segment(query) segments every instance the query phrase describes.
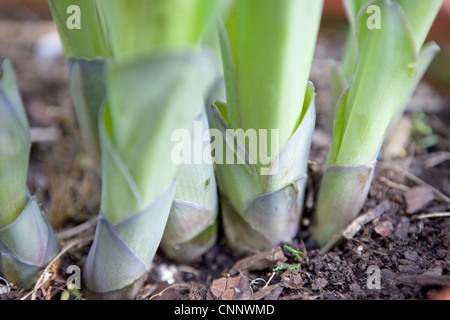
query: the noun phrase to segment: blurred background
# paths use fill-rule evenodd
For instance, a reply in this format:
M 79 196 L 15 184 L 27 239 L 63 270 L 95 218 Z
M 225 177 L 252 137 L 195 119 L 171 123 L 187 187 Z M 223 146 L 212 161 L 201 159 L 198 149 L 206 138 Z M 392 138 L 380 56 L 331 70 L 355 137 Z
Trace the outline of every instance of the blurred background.
M 52 21 L 46 0 L 0 0 L 0 21 L 5 22 L 9 20 L 16 21 L 23 26 L 23 30 L 27 30 L 26 24 L 34 25 L 39 24 L 38 31 L 46 31 L 45 23 Z M 442 50 L 441 54 L 437 57 L 428 74 L 432 74 L 435 81 L 442 81 L 441 86 L 450 86 L 450 35 L 448 34 L 450 29 L 450 0 L 445 0 L 431 30 L 428 38 L 434 40 L 441 46 Z M 343 5 L 341 0 L 325 0 L 322 22 L 323 29 L 334 29 L 339 32 L 341 37 L 345 35 L 344 31 L 346 27 L 346 19 Z M 4 45 L 4 42 L 8 37 L 8 33 L 11 29 L 2 24 L 0 30 L 1 40 L 0 45 Z M 9 37 L 13 37 L 18 34 L 12 31 L 9 35 Z
M 52 223 L 56 228 L 69 219 L 74 223 L 83 221 L 93 214 L 97 214 L 99 205 L 99 191 L 91 180 L 89 157 L 85 154 L 77 125 L 67 81 L 67 75 L 60 42 L 50 15 L 46 0 L 0 0 L 0 60 L 7 57 L 12 60 L 16 71 L 20 90 L 30 122 L 33 145 L 30 164 L 29 185 L 30 190 L 37 195 Z M 430 138 L 427 145 L 417 144 L 412 154 L 419 155 L 428 152 L 441 152 L 441 165 L 430 168 L 436 171 L 424 173 L 422 178 L 433 179 L 430 183 L 450 195 L 450 160 L 450 140 L 449 136 L 450 112 L 450 0 L 445 0 L 427 39 L 434 40 L 441 47 L 441 51 L 431 65 L 408 108 L 409 116 L 417 120 L 416 125 L 430 130 L 421 135 Z M 311 79 L 317 88 L 317 133 L 324 132 L 323 136 L 317 135 L 312 148 L 327 147 L 327 110 L 329 106 L 329 69 L 330 61 L 341 61 L 346 33 L 347 21 L 341 0 L 325 0 L 322 20 L 311 75 Z

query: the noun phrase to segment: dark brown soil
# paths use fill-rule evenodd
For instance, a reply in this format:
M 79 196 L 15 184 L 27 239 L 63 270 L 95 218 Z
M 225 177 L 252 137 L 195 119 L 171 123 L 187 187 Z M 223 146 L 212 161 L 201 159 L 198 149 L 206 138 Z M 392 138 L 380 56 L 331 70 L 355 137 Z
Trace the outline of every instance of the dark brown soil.
M 423 147 L 416 138 L 405 145 L 402 156 L 379 161 L 368 199 L 361 215 L 387 202 L 385 210 L 376 218 L 367 223 L 349 240 L 341 241 L 327 252 L 320 251 L 309 239 L 308 228 L 314 221 L 314 204 L 328 146 L 327 121 L 325 109 L 328 101 L 327 59 L 340 59 L 342 35 L 331 30 L 321 30 L 311 78 L 317 89 L 318 120 L 311 153 L 310 178 L 301 229 L 295 239 L 287 245 L 302 252 L 305 256 L 300 267 L 280 272 L 273 271 L 278 265 L 295 266 L 298 262 L 295 256 L 282 245 L 269 251 L 245 257 L 235 254 L 220 241 L 198 261 L 190 265 L 181 265 L 157 253 L 153 267 L 137 299 L 192 299 L 199 300 L 222 299 L 270 300 L 331 299 L 427 299 L 438 298 L 450 284 L 450 220 L 448 215 L 450 190 L 450 106 L 447 92 L 437 91 L 425 82 L 414 98 L 420 108 L 406 113 L 412 119 L 418 110 L 425 114 L 425 122 L 438 137 L 438 142 L 430 147 Z M 67 82 L 64 60 L 60 59 L 47 65 L 33 60 L 33 50 L 37 38 L 54 27 L 47 21 L 35 20 L 31 22 L 0 21 L 0 58 L 9 57 L 13 60 L 21 90 L 32 128 L 44 128 L 43 133 L 38 133 L 32 151 L 28 186 L 36 194 L 56 231 L 64 254 L 47 270 L 50 280 L 37 285 L 34 290 L 24 290 L 14 287 L 7 289 L 0 280 L 0 300 L 23 299 L 61 299 L 61 293 L 66 289 L 67 267 L 73 264 L 82 266 L 93 237 L 99 205 L 100 193 L 94 182 L 90 164 L 80 139 Z M 80 296 L 73 291 L 68 299 L 85 299 L 82 290 Z M 436 98 L 439 97 L 439 108 L 434 108 Z M 416 187 L 422 187 L 421 192 L 414 193 Z M 379 287 L 374 279 L 379 275 Z M 72 229 L 80 225 L 82 229 Z

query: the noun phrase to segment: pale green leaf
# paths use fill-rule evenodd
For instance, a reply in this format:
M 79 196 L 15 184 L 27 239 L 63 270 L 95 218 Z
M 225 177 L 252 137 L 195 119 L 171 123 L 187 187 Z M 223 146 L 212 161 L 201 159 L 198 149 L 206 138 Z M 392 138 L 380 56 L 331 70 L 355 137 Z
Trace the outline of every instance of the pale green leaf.
M 409 102 L 421 80 L 426 71 L 434 58 L 440 50 L 439 46 L 435 42 L 431 42 L 424 45 L 420 51 L 418 57 L 417 64 L 417 68 L 414 76 L 413 81 L 406 96 L 400 105 L 392 119 L 390 123 L 387 131 L 385 140 L 389 139 L 391 135 L 397 126 L 406 109 Z
M 150 268 L 152 260 L 161 240 L 175 192 L 175 182 L 156 200 L 149 206 L 133 214 L 113 225 L 102 215 L 100 216 L 94 241 L 86 261 L 84 277 L 89 289 L 97 293 L 110 294 L 131 286 L 141 278 Z
M 177 168 L 176 173 L 177 187 L 175 197 L 178 200 L 182 200 L 193 203 L 216 213 L 218 205 L 216 181 L 212 164 L 209 131 L 209 126 L 207 116 L 202 106 L 202 113 L 196 117 L 189 131 L 191 140 L 182 142 L 189 146 L 191 158 L 189 156 L 187 163 L 181 163 Z M 202 141 L 201 145 L 198 141 Z
M 280 147 L 285 144 L 296 128 L 302 113 L 302 106 L 317 36 L 322 6 L 322 1 L 292 0 L 283 0 L 277 1 L 267 0 L 237 1 L 226 23 L 226 38 L 222 31 L 221 44 L 228 43 L 222 50 L 227 90 L 228 121 L 231 128 L 279 130 Z
M 250 203 L 258 196 L 262 194 L 263 189 L 260 183 L 257 171 L 252 160 L 250 163 L 248 154 L 240 141 L 229 136 L 227 138 L 227 132 L 230 128 L 221 115 L 216 106 L 210 108 L 208 116 L 211 129 L 217 129 L 211 131 L 212 142 L 219 187 L 222 195 L 228 198 L 238 212 L 244 212 Z
M 140 192 L 126 164 L 121 156 L 115 148 L 111 140 L 111 134 L 112 130 L 109 105 L 105 104 L 100 111 L 99 126 L 99 136 L 101 145 L 102 163 L 102 199 L 101 210 L 108 219 L 110 223 L 114 224 L 120 221 L 124 218 L 140 210 L 143 206 Z
M 358 60 L 358 48 L 356 34 L 356 25 L 357 17 L 360 11 L 370 0 L 345 0 L 343 2 L 349 24 L 342 63 L 342 71 L 345 76 L 347 80 L 351 80 L 355 72 Z
M 306 113 L 302 118 L 300 123 L 293 135 L 274 158 L 270 165 L 268 172 L 267 178 L 264 185 L 264 193 L 268 193 L 276 191 L 285 187 L 295 181 L 303 177 L 307 174 L 307 169 L 312 136 L 315 126 L 316 113 L 315 100 L 315 88 L 309 81 L 306 93 L 303 109 Z
M 117 236 L 117 234 L 105 218 L 100 216 L 97 226 L 95 238 L 87 257 L 84 269 L 83 279 L 89 290 L 98 293 L 105 293 L 117 291 L 131 285 L 135 281 L 144 275 L 147 271 L 145 263 L 135 254 L 130 250 L 124 241 Z
M 29 195 L 28 190 L 26 190 L 26 198 L 27 202 L 25 207 L 17 218 L 12 223 L 5 227 L 0 227 L 0 274 L 1 274 L 16 285 L 23 288 L 29 288 L 36 282 L 38 274 L 52 258 L 56 255 L 59 250 L 59 246 L 53 231 L 52 227 L 37 203 L 36 198 Z
M 348 87 L 341 96 L 337 106 L 335 115 L 334 120 L 334 130 L 333 151 L 334 149 L 333 156 L 333 163 L 338 155 L 338 151 L 340 148 L 340 144 L 341 144 L 345 128 L 344 123 L 345 110 L 346 110 L 349 92 L 350 88 Z
M 350 81 L 355 73 L 358 61 L 358 50 L 356 36 L 354 29 L 348 28 L 347 35 L 342 63 L 342 72 L 346 80 Z
M 350 24 L 350 28 L 354 30 L 355 32 L 357 17 L 363 7 L 365 7 L 368 2 L 373 1 L 371 0 L 344 0 L 343 2 L 347 17 L 348 20 Z M 356 33 L 352 33 L 355 35 L 356 37 Z
M 56 24 L 64 49 L 66 56 L 70 56 L 82 58 L 92 58 L 100 56 L 108 56 L 109 52 L 107 47 L 102 24 L 98 15 L 97 9 L 93 0 L 79 0 L 75 1 L 69 0 L 47 0 L 53 19 Z
M 348 88 L 350 84 L 347 78 L 344 74 L 343 70 L 336 62 L 332 62 L 330 66 L 330 101 L 329 108 L 327 116 L 329 124 L 329 128 L 332 133 L 333 129 L 333 122 L 340 98 L 344 91 Z
M 271 193 L 264 194 L 255 198 L 245 211 L 239 212 L 232 202 L 228 198 L 223 198 L 221 203 L 223 222 L 227 243 L 238 252 L 251 252 L 255 250 L 265 250 L 273 247 L 282 242 L 290 241 L 295 235 L 297 231 L 300 217 L 301 207 L 303 203 L 307 177 L 305 174 L 304 176 L 293 182 L 287 186 Z
M 421 49 L 437 14 L 444 0 L 429 0 L 425 1 L 421 0 L 396 0 L 399 4 L 403 10 L 411 26 L 413 32 L 415 43 L 415 48 L 417 52 Z
M 172 52 L 155 54 L 147 58 L 118 63 L 111 66 L 106 75 L 111 125 L 111 143 L 126 167 L 139 192 L 141 207 L 150 204 L 168 188 L 175 174 L 176 166 L 171 157 L 172 145 L 171 136 L 176 129 L 189 127 L 202 105 L 202 99 L 213 80 L 215 67 L 214 59 L 208 51 L 189 50 L 176 53 Z M 114 201 L 108 194 L 104 194 L 101 202 Z M 109 216 L 105 209 L 104 214 Z
M 320 246 L 324 246 L 333 236 L 339 232 L 356 218 L 366 200 L 373 177 L 375 167 L 375 163 L 359 166 L 346 166 L 332 165 L 325 170 L 318 196 L 316 210 L 316 217 L 317 221 L 315 225 L 312 229 L 312 237 Z
M 106 94 L 104 79 L 104 74 L 107 62 L 102 58 L 91 59 L 75 58 L 71 57 L 67 59 L 67 65 L 70 87 L 77 117 L 81 132 L 86 146 L 91 156 L 96 163 L 100 163 L 100 147 L 98 130 L 99 112 L 100 108 L 104 102 Z
M 406 95 L 411 84 L 415 72 L 417 56 L 414 47 L 414 42 L 406 18 L 401 10 L 395 2 L 377 1 L 370 3 L 376 5 L 380 8 L 381 20 L 381 28 L 369 29 L 367 25 L 367 19 L 371 16 L 363 11 L 358 18 L 358 32 L 359 62 L 349 94 L 342 125 L 344 129 L 339 149 L 336 148 L 339 144 L 335 143 L 336 160 L 336 164 L 347 165 L 357 165 L 369 163 L 375 159 L 390 120 Z
M 152 52 L 157 49 L 166 48 L 180 48 L 199 43 L 203 34 L 205 26 L 210 22 L 215 12 L 216 0 L 131 0 L 96 0 L 107 29 L 107 35 L 114 55 L 117 59 L 130 54 Z
M 15 75 L 12 64 L 9 60 L 5 59 L 2 63 L 0 71 L 0 178 L 0 225 L 5 226 L 13 222 L 15 218 L 19 216 L 26 203 L 25 199 L 26 179 L 27 179 L 29 155 L 31 143 L 28 123 L 20 95 Z
M 212 247 L 215 243 L 217 239 L 217 233 L 218 221 L 217 212 L 218 208 L 214 209 L 217 211 L 211 211 L 194 203 L 175 199 L 172 204 L 171 212 L 169 216 L 161 243 L 162 249 L 167 256 L 178 261 L 191 262 L 196 259 Z

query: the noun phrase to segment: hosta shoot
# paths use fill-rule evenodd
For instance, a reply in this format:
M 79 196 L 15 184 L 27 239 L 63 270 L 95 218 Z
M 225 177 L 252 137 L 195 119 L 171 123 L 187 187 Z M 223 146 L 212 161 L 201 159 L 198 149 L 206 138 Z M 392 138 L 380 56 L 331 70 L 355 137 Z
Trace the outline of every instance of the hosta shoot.
M 215 150 L 215 159 L 225 233 L 229 245 L 239 251 L 243 252 L 266 248 L 291 239 L 296 234 L 303 202 L 303 193 L 307 178 L 306 171 L 311 137 L 315 122 L 314 87 L 308 80 L 321 15 L 322 1 L 284 0 L 280 1 L 260 0 L 235 1 L 229 15 L 219 25 L 219 31 L 226 90 L 226 102 L 219 102 L 209 111 L 210 125 L 221 132 L 224 149 Z M 234 136 L 227 135 L 231 130 L 235 130 Z
M 211 53 L 198 46 L 202 33 L 210 18 L 214 16 L 214 1 L 186 1 L 189 7 L 179 6 L 179 1 L 133 1 L 113 0 L 109 1 L 96 1 L 102 22 L 106 29 L 106 38 L 112 49 L 112 58 L 105 72 L 105 85 L 107 97 L 99 113 L 99 132 L 102 160 L 102 189 L 101 210 L 94 241 L 87 258 L 83 277 L 91 297 L 104 299 L 131 298 L 135 296 L 152 264 L 153 257 L 160 244 L 178 187 L 176 183 L 177 166 L 171 159 L 171 134 L 177 129 L 190 127 L 201 110 L 207 92 L 215 77 L 215 62 Z
M 428 46 L 422 47 L 425 38 L 442 1 L 431 1 L 426 5 L 419 1 L 400 1 L 381 0 L 367 2 L 360 10 L 355 21 L 355 33 L 357 37 L 358 58 L 354 76 L 349 87 L 342 94 L 338 102 L 334 123 L 333 141 L 327 159 L 326 168 L 320 189 L 317 204 L 317 225 L 313 233 L 315 239 L 322 245 L 338 232 L 358 214 L 364 203 L 370 187 L 378 154 L 388 127 L 397 111 L 416 84 L 418 76 L 421 72 L 421 53 L 429 50 Z
M 0 275 L 17 286 L 27 288 L 31 287 L 37 279 L 38 274 L 57 253 L 59 249 L 53 230 L 45 215 L 41 210 L 36 198 L 29 193 L 26 182 L 28 171 L 28 166 L 31 143 L 28 122 L 17 84 L 15 75 L 11 61 L 5 59 L 0 66 Z

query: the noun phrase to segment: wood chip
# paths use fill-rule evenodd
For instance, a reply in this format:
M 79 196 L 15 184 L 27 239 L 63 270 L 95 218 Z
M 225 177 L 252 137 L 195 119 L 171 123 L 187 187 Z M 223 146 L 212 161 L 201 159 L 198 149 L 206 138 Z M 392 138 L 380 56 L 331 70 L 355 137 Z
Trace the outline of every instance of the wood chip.
M 389 235 L 393 233 L 394 229 L 394 227 L 390 221 L 386 220 L 386 221 L 381 222 L 374 228 L 375 232 L 383 237 L 389 236 Z
M 225 300 L 229 300 L 244 299 L 251 295 L 251 291 L 249 283 L 249 279 L 241 274 L 237 276 L 233 277 L 224 277 L 214 280 L 210 289 L 211 292 L 216 299 Z
M 396 228 L 395 232 L 395 236 L 399 239 L 401 240 L 405 240 L 407 238 L 409 229 L 410 223 L 409 219 L 406 217 L 402 217 L 399 223 Z
M 311 287 L 314 290 L 319 290 L 324 288 L 328 283 L 327 279 L 323 278 L 317 278 L 313 280 Z
M 421 179 L 402 168 L 385 163 L 379 161 L 377 165 L 379 167 L 383 167 L 387 169 L 396 171 L 396 172 L 401 174 L 408 179 L 417 184 L 422 186 L 426 186 L 431 187 L 437 199 L 439 199 L 449 204 L 450 204 L 450 198 L 446 196 L 446 195 L 430 185 Z
M 290 272 L 289 272 L 288 276 L 283 277 L 281 281 L 281 285 L 286 288 L 295 290 L 300 288 L 301 287 L 303 283 L 303 279 L 302 279 L 300 274 L 297 273 L 297 274 Z
M 277 246 L 278 247 L 273 248 L 239 260 L 230 270 L 229 273 L 233 276 L 237 274 L 241 271 L 248 270 L 250 271 L 255 270 L 259 270 L 272 269 L 277 266 L 278 262 L 286 262 L 287 260 L 281 247 Z
M 425 186 L 419 186 L 410 189 L 406 191 L 404 195 L 406 204 L 406 213 L 411 214 L 416 212 L 425 207 L 425 205 L 434 199 L 434 194 L 432 188 Z

